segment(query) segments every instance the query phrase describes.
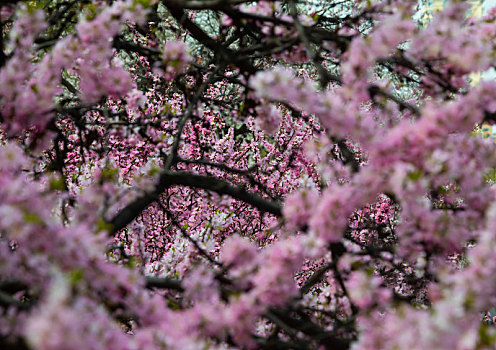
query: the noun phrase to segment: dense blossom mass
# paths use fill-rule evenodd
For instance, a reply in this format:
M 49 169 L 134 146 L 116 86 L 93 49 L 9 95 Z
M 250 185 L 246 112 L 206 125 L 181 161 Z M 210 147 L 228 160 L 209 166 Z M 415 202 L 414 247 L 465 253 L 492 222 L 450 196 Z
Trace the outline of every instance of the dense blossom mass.
M 53 0 L 29 1 L 8 0 L 0 2 L 0 349 L 64 350 L 69 349 L 167 350 L 204 349 L 458 349 L 494 349 L 496 345 L 496 194 L 492 186 L 496 180 L 496 145 L 478 134 L 478 125 L 496 123 L 496 80 L 475 78 L 496 67 L 496 9 L 479 18 L 468 17 L 469 3 L 454 0 L 428 22 L 417 22 L 422 9 L 416 0 L 247 1 L 243 0 Z

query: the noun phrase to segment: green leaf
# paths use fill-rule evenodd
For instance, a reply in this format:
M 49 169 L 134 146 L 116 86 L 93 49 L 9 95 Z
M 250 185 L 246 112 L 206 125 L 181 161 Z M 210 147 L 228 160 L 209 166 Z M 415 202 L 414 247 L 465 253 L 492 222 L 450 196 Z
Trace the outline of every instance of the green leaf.
M 419 180 L 422 176 L 423 174 L 421 170 L 416 170 L 418 171 L 409 172 L 408 175 L 409 179 L 413 181 L 415 181 Z
M 113 168 L 109 167 L 107 167 L 102 170 L 102 179 L 103 181 L 107 181 L 114 182 L 118 180 L 118 177 L 119 173 L 118 169 Z
M 42 224 L 43 222 L 43 221 L 38 215 L 31 213 L 25 213 L 24 216 L 24 221 L 27 223 L 38 224 Z
M 111 232 L 113 228 L 113 224 L 109 223 L 102 218 L 100 218 L 97 223 L 97 232 L 104 231 Z
M 68 273 L 69 281 L 74 285 L 75 285 L 82 280 L 83 280 L 84 276 L 83 272 L 81 269 L 77 269 L 72 271 Z
M 62 191 L 66 189 L 66 187 L 65 182 L 63 178 L 51 178 L 50 181 L 49 186 L 50 190 L 58 190 Z
M 496 182 L 496 170 L 495 168 L 491 168 L 484 176 L 484 180 L 487 182 Z

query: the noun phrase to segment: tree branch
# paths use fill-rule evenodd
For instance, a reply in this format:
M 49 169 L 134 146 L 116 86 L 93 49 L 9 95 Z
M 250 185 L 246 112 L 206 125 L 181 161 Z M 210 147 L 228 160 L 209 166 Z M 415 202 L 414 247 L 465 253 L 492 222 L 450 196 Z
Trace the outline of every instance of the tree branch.
M 151 276 L 147 276 L 145 277 L 146 283 L 146 287 L 150 289 L 152 288 L 167 289 L 171 289 L 176 290 L 180 292 L 183 292 L 184 290 L 181 284 L 181 281 L 176 279 L 167 278 L 163 278 Z
M 214 192 L 220 195 L 228 195 L 235 199 L 240 200 L 263 212 L 269 213 L 279 217 L 282 216 L 282 206 L 280 202 L 268 200 L 254 193 L 250 192 L 243 187 L 239 186 L 235 186 L 221 179 L 213 177 L 185 172 L 176 172 L 164 171 L 161 175 L 158 183 L 153 192 L 146 193 L 119 211 L 120 212 L 109 221 L 112 226 L 111 235 L 124 228 L 136 218 L 147 206 L 156 201 L 166 188 L 177 185 L 186 186 L 193 188 L 202 189 Z

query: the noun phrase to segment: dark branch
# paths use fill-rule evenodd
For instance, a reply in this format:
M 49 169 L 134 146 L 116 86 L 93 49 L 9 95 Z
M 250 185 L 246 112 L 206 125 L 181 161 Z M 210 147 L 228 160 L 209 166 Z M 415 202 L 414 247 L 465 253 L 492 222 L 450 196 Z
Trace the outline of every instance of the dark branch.
M 184 172 L 172 172 L 166 171 L 161 175 L 158 183 L 154 191 L 145 194 L 134 201 L 120 211 L 110 222 L 112 226 L 111 234 L 113 234 L 124 228 L 136 218 L 147 206 L 156 201 L 166 188 L 177 185 L 185 186 L 212 191 L 220 195 L 228 195 L 235 199 L 240 200 L 252 206 L 261 211 L 275 215 L 279 217 L 282 216 L 282 204 L 276 201 L 271 201 L 264 198 L 255 193 L 253 193 L 240 186 L 235 186 L 221 179 L 212 177 Z
M 145 276 L 146 283 L 146 287 L 150 289 L 154 288 L 163 289 L 171 289 L 176 290 L 180 292 L 183 292 L 184 290 L 181 284 L 181 281 L 176 279 L 164 278 L 157 277 L 151 276 L 147 276 L 146 278 Z

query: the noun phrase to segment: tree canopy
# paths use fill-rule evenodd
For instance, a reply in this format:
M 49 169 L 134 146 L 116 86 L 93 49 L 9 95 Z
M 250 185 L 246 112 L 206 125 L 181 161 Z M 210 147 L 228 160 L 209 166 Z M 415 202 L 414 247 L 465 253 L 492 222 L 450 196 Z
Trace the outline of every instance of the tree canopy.
M 496 80 L 474 78 L 496 65 L 496 10 L 480 18 L 468 18 L 469 3 L 455 0 L 428 22 L 418 23 L 420 9 L 417 0 L 278 0 L 59 0 L 27 1 L 7 0 L 0 4 L 0 345 L 1 349 L 167 349 L 487 349 L 496 347 L 496 244 L 495 143 L 473 132 L 477 125 L 496 122 Z

